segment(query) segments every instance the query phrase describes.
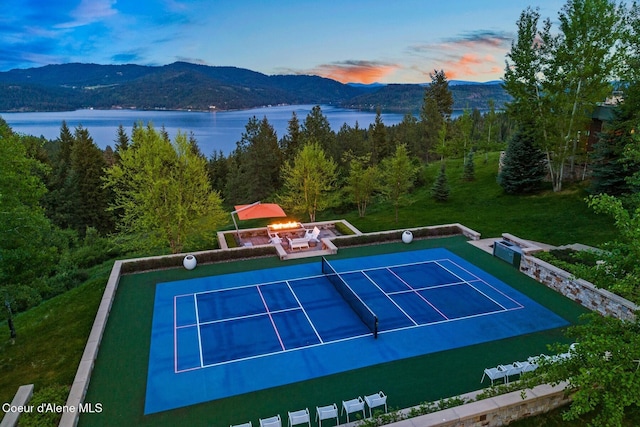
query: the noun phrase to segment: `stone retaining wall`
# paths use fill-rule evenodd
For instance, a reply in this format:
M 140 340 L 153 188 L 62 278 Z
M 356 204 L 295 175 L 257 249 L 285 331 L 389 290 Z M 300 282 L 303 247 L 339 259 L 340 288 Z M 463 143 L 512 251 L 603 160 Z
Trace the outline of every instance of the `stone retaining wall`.
M 556 386 L 546 385 L 540 385 L 522 392 L 517 391 L 469 403 L 455 407 L 389 424 L 386 427 L 484 427 L 505 426 L 517 420 L 542 414 L 571 402 L 564 392 L 565 383 Z M 400 411 L 405 415 L 409 413 L 410 409 Z
M 634 312 L 640 309 L 637 305 L 607 290 L 598 288 L 590 282 L 575 277 L 571 274 L 546 262 L 535 257 L 534 253 L 542 251 L 542 249 L 524 240 L 512 235 L 505 233 L 502 238 L 519 246 L 523 254 L 520 265 L 520 271 L 539 282 L 587 308 L 606 316 L 610 316 L 625 320 L 635 320 Z

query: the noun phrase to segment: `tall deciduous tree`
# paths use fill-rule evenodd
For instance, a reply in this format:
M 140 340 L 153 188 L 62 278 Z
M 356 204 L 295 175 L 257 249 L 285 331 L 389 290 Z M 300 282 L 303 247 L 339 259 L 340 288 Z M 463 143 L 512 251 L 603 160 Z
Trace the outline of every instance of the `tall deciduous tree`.
M 138 126 L 132 136 L 132 145 L 121 153 L 121 162 L 107 171 L 106 185 L 114 190 L 116 198 L 113 207 L 122 209 L 124 213 L 120 226 L 128 232 L 147 236 L 149 244 L 168 246 L 173 253 L 179 253 L 191 238 L 214 235 L 215 230 L 225 219 L 218 193 L 212 191 L 206 169 L 206 159 L 194 154 L 186 135 L 179 132 L 173 144 L 149 124 L 147 127 Z
M 336 172 L 337 166 L 333 159 L 327 157 L 324 151 L 317 142 L 312 142 L 305 145 L 296 156 L 293 163 L 286 163 L 283 169 L 284 191 L 281 197 L 282 203 L 294 212 L 300 214 L 306 214 L 311 222 L 315 221 L 317 212 L 322 211 L 336 202 L 333 193 L 335 189 L 337 176 Z
M 413 165 L 408 153 L 406 146 L 400 143 L 397 147 L 394 155 L 383 160 L 381 166 L 383 177 L 383 191 L 394 206 L 395 220 L 398 223 L 398 214 L 399 208 L 406 199 L 406 197 L 413 185 L 417 171 L 417 168 Z
M 375 191 L 379 190 L 380 182 L 380 173 L 377 165 L 369 165 L 370 160 L 369 156 L 352 158 L 349 163 L 350 165 L 349 175 L 347 179 L 347 190 L 352 197 L 357 206 L 359 217 L 365 217 L 367 207 Z
M 52 227 L 39 203 L 46 189 L 37 172 L 44 166 L 37 161 L 28 157 L 20 136 L 14 133 L 4 120 L 0 119 L 0 287 L 6 287 L 11 294 L 20 286 L 32 286 L 34 281 L 42 275 L 46 275 L 55 263 L 57 251 L 48 240 Z M 4 293 L 0 288 L 0 296 Z
M 546 20 L 542 31 L 538 31 L 539 13 L 529 8 L 523 12 L 518 23 L 518 37 L 509 54 L 504 78 L 506 90 L 514 99 L 508 109 L 520 123 L 535 123 L 541 130 L 539 143 L 545 152 L 554 191 L 560 191 L 565 174 L 565 165 L 576 152 L 579 140 L 579 133 L 586 128 L 595 104 L 602 101 L 611 90 L 610 81 L 616 77 L 620 67 L 619 44 L 623 37 L 622 26 L 625 20 L 621 7 L 611 0 L 569 0 L 559 14 L 559 33 L 555 36 L 551 30 L 551 20 Z

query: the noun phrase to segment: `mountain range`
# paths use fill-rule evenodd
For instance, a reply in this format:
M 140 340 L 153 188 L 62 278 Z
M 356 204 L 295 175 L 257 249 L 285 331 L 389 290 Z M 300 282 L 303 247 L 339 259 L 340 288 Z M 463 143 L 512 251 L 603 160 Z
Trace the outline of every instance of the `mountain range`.
M 224 110 L 245 109 L 268 105 L 292 104 L 326 104 L 366 110 L 380 109 L 389 112 L 416 113 L 421 108 L 424 92 L 424 84 L 345 84 L 323 77 L 308 75 L 268 75 L 236 67 L 209 66 L 180 62 L 163 66 L 119 65 L 105 65 L 72 63 L 0 72 L 0 111 L 9 112 L 44 111 L 61 111 L 88 108 L 104 109 L 121 108 L 183 110 Z M 498 81 L 483 83 L 451 81 L 450 87 L 454 100 L 454 109 L 475 108 L 485 110 L 489 108 L 489 100 L 493 99 L 496 108 L 501 109 L 510 98 Z

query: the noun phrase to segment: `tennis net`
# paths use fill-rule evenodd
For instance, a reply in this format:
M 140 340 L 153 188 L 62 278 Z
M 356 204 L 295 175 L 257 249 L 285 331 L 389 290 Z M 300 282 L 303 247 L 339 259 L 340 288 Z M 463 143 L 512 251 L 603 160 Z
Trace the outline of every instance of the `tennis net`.
M 374 338 L 377 338 L 378 332 L 378 318 L 375 314 L 357 294 L 353 290 L 335 270 L 323 256 L 322 258 L 322 272 L 332 284 L 338 292 L 373 334 Z

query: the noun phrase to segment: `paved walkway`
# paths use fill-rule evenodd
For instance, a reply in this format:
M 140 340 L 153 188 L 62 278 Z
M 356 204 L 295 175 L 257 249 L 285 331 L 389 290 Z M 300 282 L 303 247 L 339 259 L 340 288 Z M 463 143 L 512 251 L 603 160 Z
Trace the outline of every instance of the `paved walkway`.
M 488 238 L 472 241 L 474 240 L 468 241 L 468 243 L 488 253 L 493 253 L 493 244 L 497 241 L 503 240 L 502 237 L 495 237 L 493 238 Z M 530 243 L 532 246 L 536 246 L 546 251 L 556 249 L 556 247 L 548 244 L 527 240 L 526 242 Z M 572 245 L 568 245 L 567 247 L 571 247 L 575 249 L 576 244 Z

